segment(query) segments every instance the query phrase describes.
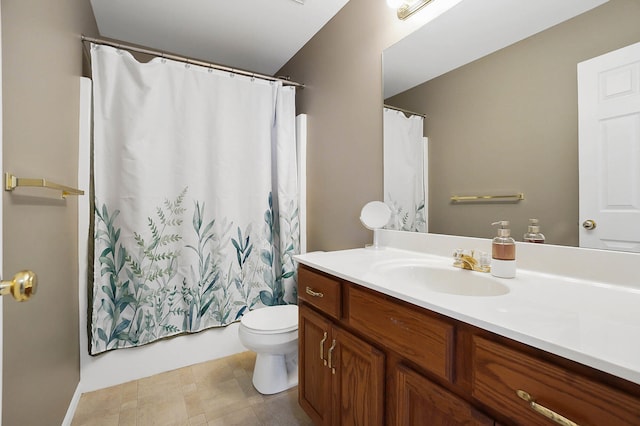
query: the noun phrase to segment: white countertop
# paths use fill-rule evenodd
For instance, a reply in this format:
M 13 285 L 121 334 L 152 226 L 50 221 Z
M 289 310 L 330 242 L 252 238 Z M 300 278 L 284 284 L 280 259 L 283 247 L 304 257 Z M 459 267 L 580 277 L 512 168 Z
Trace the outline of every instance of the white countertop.
M 357 249 L 328 252 L 312 252 L 295 257 L 300 263 L 349 281 L 509 338 L 640 384 L 640 288 L 610 284 L 579 278 L 547 274 L 530 270 L 518 269 L 516 279 L 502 279 L 493 277 L 489 274 L 458 269 L 452 266 L 453 258 L 394 248 L 378 249 Z M 451 268 L 462 280 L 469 274 L 481 274 L 509 287 L 509 293 L 497 296 L 464 296 L 431 291 L 418 285 L 407 285 L 376 273 L 375 265 L 385 262 L 411 260 L 429 262 L 439 268 Z

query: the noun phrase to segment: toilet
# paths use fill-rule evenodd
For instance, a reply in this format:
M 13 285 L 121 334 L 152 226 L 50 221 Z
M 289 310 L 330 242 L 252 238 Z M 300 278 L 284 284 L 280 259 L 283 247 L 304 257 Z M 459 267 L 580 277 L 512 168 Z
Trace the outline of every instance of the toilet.
M 257 391 L 263 394 L 272 394 L 280 392 L 298 385 L 298 307 L 294 305 L 278 305 L 257 309 L 244 314 L 240 321 L 239 336 L 241 342 L 246 348 L 257 353 L 253 376 L 253 384 Z

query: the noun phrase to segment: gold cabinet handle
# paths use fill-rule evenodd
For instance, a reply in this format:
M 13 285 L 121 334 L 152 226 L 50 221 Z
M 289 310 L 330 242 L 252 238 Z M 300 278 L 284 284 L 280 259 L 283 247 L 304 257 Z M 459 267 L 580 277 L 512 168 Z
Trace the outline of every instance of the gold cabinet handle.
M 530 404 L 530 408 L 538 413 L 551 420 L 563 426 L 578 426 L 576 423 L 557 413 L 543 406 L 536 403 L 529 393 L 522 390 L 517 390 L 516 392 L 519 397 Z
M 330 368 L 332 372 L 332 374 L 335 374 L 335 366 L 332 362 L 332 358 L 333 350 L 335 349 L 336 345 L 336 341 L 337 340 L 333 339 L 331 347 L 329 348 L 328 355 L 328 368 Z
M 27 271 L 20 271 L 13 276 L 12 280 L 6 281 L 1 281 L 0 286 L 0 296 L 11 294 L 16 300 L 20 302 L 28 300 L 36 293 L 37 285 L 37 275 L 31 271 L 25 270 Z
M 324 344 L 328 337 L 328 333 L 326 332 L 324 332 L 324 334 L 323 338 L 320 342 L 320 358 L 323 362 L 325 366 L 327 365 L 327 361 L 324 357 L 323 355 L 324 353 Z
M 309 287 L 307 285 L 306 289 L 306 293 L 314 297 L 318 297 L 322 298 L 324 296 L 323 293 L 314 291 Z

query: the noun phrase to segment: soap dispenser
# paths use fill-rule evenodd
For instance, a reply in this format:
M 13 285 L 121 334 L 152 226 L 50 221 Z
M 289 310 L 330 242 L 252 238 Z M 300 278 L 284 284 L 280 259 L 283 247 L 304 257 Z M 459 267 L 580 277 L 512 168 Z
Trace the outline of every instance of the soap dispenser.
M 509 221 L 499 221 L 492 224 L 494 226 L 499 226 L 498 235 L 493 239 L 492 248 L 491 274 L 497 277 L 504 278 L 514 278 L 516 274 L 516 262 L 515 257 L 516 251 L 515 240 L 510 236 Z
M 538 219 L 529 219 L 528 232 L 524 234 L 523 241 L 527 242 L 536 243 L 545 243 L 545 237 L 540 231 Z

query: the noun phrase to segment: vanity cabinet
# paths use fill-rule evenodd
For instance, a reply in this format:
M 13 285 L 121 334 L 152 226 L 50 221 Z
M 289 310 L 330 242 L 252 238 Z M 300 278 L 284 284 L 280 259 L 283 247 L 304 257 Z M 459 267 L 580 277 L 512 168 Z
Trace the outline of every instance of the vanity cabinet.
M 300 270 L 299 285 L 306 290 L 300 297 L 301 301 L 299 308 L 299 403 L 317 425 L 384 425 L 383 395 L 384 391 L 385 358 L 383 353 L 375 347 L 340 327 L 328 317 L 340 317 L 340 284 L 320 274 L 308 274 Z M 309 307 L 320 307 L 322 314 Z M 321 308 L 327 308 L 329 315 L 325 311 Z
M 390 298 L 345 282 L 317 271 L 301 266 L 299 272 L 299 403 L 317 425 L 436 425 L 441 424 L 494 425 L 492 421 L 466 402 L 402 363 L 397 354 L 402 354 L 407 362 L 446 382 L 453 381 L 454 342 L 454 325 L 425 310 L 402 305 Z
M 595 426 L 640 425 L 640 386 L 622 379 L 498 335 L 367 288 L 301 265 L 299 269 L 299 373 L 299 402 L 317 425 L 501 425 L 566 425 Z

